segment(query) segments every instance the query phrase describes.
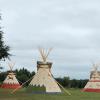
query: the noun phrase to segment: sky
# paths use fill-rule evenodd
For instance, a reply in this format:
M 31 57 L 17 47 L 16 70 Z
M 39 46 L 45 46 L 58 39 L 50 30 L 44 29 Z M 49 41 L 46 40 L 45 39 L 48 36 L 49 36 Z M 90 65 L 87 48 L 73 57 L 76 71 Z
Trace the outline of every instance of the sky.
M 92 67 L 92 63 L 99 63 L 100 61 L 100 7 L 100 0 L 0 0 L 0 11 L 2 14 L 2 19 L 1 24 L 3 28 L 1 29 L 5 32 L 4 37 L 5 44 L 10 46 L 10 53 L 14 56 L 11 56 L 11 61 L 16 63 L 14 69 L 26 68 L 31 71 L 36 71 L 36 64 L 37 60 L 40 60 L 40 55 L 38 49 L 40 47 L 47 49 L 52 47 L 53 49 L 50 54 L 48 58 L 48 61 L 53 61 L 52 72 L 55 77 L 60 77 L 69 76 L 70 78 L 83 79 L 88 79 Z M 1 61 L 1 65 L 4 66 L 4 70 L 8 70 L 8 60 L 4 61 L 6 62 Z

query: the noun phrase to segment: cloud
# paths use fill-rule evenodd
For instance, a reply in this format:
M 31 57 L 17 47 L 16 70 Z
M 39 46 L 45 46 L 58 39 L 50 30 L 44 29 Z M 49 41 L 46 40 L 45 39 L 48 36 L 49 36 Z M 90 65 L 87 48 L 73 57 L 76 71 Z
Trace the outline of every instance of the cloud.
M 8 0 L 0 0 L 0 8 L 3 16 L 2 24 L 4 32 L 5 32 L 4 37 L 5 42 L 11 47 L 11 51 L 10 52 L 15 55 L 10 58 L 18 63 L 17 64 L 15 68 L 22 68 L 19 66 L 25 66 L 23 67 L 28 68 L 36 70 L 36 61 L 33 66 L 33 63 L 31 63 L 32 58 L 33 59 L 37 60 L 39 55 L 39 54 L 37 50 L 38 46 L 46 48 L 52 47 L 54 48 L 49 58 L 51 60 L 54 62 L 53 72 L 55 76 L 59 75 L 63 76 L 68 74 L 71 78 L 87 78 L 89 75 L 89 70 L 91 67 L 91 60 L 94 61 L 99 61 L 100 57 L 99 56 L 100 46 L 99 48 L 100 36 L 99 34 L 100 30 L 99 31 L 100 23 L 100 6 L 99 8 L 100 1 L 98 0 L 83 0 L 85 1 L 77 0 L 35 0 Z M 73 73 L 75 73 L 74 77 Z

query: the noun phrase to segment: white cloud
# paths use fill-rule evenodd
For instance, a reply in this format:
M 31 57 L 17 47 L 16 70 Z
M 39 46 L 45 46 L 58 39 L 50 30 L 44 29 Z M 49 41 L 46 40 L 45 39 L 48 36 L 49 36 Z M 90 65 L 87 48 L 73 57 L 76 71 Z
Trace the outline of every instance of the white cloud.
M 10 57 L 17 62 L 16 68 L 20 67 L 21 66 L 30 66 L 30 70 L 35 69 L 36 63 L 34 65 L 34 69 L 33 67 L 33 63 L 31 63 L 31 59 L 38 59 L 38 52 L 35 50 L 40 46 L 42 46 L 46 48 L 50 47 L 54 47 L 54 52 L 53 50 L 50 56 L 50 57 L 54 62 L 53 72 L 55 76 L 59 73 L 59 76 L 67 75 L 68 74 L 72 78 L 87 78 L 88 76 L 89 69 L 91 66 L 91 60 L 98 61 L 100 60 L 99 54 L 100 46 L 99 48 L 100 36 L 99 34 L 100 30 L 99 31 L 100 23 L 100 9 L 99 5 L 100 1 L 98 0 L 83 0 L 85 1 L 79 0 L 8 0 L 0 0 L 0 9 L 2 13 L 3 17 L 2 24 L 4 27 L 3 29 L 6 34 L 4 34 L 6 44 L 10 45 L 11 49 L 11 53 L 15 55 L 16 56 Z M 72 73 L 76 73 L 75 76 L 72 75 Z M 78 75 L 82 73 L 84 73 L 82 75 Z

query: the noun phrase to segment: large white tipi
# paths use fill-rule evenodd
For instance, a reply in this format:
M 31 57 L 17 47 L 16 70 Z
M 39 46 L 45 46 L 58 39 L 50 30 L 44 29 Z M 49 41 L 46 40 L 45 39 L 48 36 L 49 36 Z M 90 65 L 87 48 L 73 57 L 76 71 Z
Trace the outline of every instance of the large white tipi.
M 37 61 L 37 72 L 32 80 L 29 85 L 29 86 L 32 90 L 34 92 L 38 92 L 53 93 L 60 93 L 61 91 L 61 90 L 56 81 L 53 77 L 51 71 L 52 63 L 51 62 L 47 62 L 47 58 L 51 50 L 50 48 L 48 52 L 43 51 L 45 50 L 43 49 L 39 49 L 41 56 L 43 61 Z
M 10 71 L 9 71 L 7 76 L 2 85 L 1 84 L 1 88 L 13 88 L 14 89 L 20 86 L 20 85 L 17 79 L 16 78 L 15 74 L 12 70 L 14 66 L 13 62 L 11 65 L 11 63 L 7 64 L 9 65 Z
M 100 67 L 96 64 L 93 65 L 93 70 L 92 70 L 90 75 L 90 79 L 84 88 L 83 91 L 90 92 L 100 92 L 100 71 L 98 71 L 98 67 Z

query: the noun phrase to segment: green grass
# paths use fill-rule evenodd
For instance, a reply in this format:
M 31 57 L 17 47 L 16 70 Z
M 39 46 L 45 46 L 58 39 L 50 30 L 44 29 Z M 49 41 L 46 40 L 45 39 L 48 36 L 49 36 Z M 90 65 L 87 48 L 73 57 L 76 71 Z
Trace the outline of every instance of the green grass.
M 99 100 L 100 98 L 100 93 L 92 93 L 82 92 L 81 90 L 75 89 L 69 89 L 69 91 L 70 91 L 72 95 L 70 96 L 65 93 L 61 94 L 34 94 L 25 92 L 25 89 L 22 89 L 18 91 L 14 94 L 11 94 L 11 91 L 13 90 L 0 89 L 0 100 Z
M 31 85 L 27 87 L 26 92 L 30 93 L 35 92 L 45 92 L 46 90 L 46 89 L 43 85 L 42 87 L 38 86 L 31 86 Z

